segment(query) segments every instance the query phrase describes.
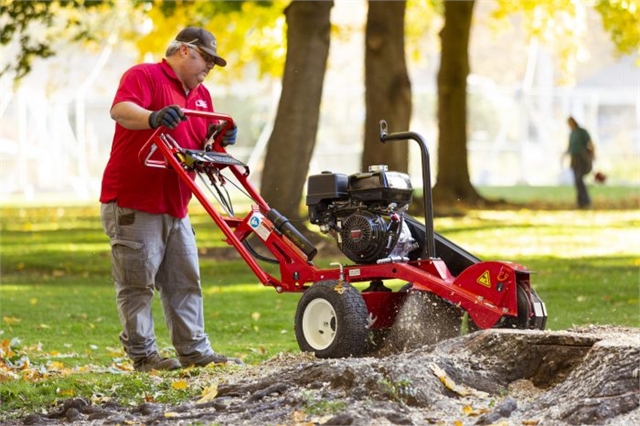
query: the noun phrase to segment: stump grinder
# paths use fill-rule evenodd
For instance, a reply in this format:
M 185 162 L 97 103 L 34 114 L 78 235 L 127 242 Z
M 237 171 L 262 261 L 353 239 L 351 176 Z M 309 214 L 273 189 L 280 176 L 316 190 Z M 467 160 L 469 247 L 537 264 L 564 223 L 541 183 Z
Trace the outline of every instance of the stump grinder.
M 313 262 L 318 250 L 289 220 L 268 204 L 250 182 L 248 166 L 228 153 L 222 139 L 224 132 L 235 124 L 228 114 L 183 110 L 188 119 L 218 120 L 220 129 L 206 150 L 186 150 L 160 126 L 139 152 L 139 158 L 146 166 L 172 169 L 189 185 L 194 195 L 224 235 L 226 243 L 234 247 L 262 284 L 273 287 L 277 292 L 301 292 L 293 327 L 301 351 L 313 352 L 319 359 L 369 355 L 393 340 L 396 346 L 409 347 L 408 342 L 398 341 L 398 336 L 413 340 L 416 336 L 432 336 L 423 343 L 430 343 L 458 335 L 464 322 L 467 331 L 491 328 L 544 329 L 547 317 L 545 305 L 531 285 L 530 272 L 525 266 L 507 261 L 483 261 L 434 231 L 429 156 L 426 142 L 419 134 L 412 132 L 387 133 L 387 122 L 380 121 L 380 139 L 382 143 L 412 140 L 419 144 L 421 154 L 425 223 L 407 214 L 414 190 L 407 174 L 390 171 L 383 165 L 372 165 L 368 171 L 351 174 L 324 172 L 308 177 L 306 195 L 310 223 L 332 238 L 346 259 L 321 268 Z M 227 189 L 229 183 L 250 199 L 251 207 L 248 213 L 236 216 Z M 261 244 L 271 257 L 258 253 L 255 243 Z M 393 333 L 396 329 L 422 331 L 426 333 Z M 273 264 L 271 273 L 264 268 L 265 262 Z M 200 186 L 194 175 L 203 182 Z M 421 314 L 414 314 L 416 306 Z

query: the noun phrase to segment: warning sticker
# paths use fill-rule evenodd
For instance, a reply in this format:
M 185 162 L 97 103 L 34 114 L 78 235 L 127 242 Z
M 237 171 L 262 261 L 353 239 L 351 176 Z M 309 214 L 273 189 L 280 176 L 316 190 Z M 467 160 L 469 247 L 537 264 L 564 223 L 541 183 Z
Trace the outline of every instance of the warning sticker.
M 490 275 L 488 270 L 487 270 L 477 279 L 477 283 L 478 283 L 486 287 L 491 288 Z
M 253 228 L 256 233 L 262 240 L 266 241 L 270 234 L 270 230 L 267 227 L 262 220 L 262 216 L 258 214 L 254 214 L 249 221 L 249 225 Z
M 360 276 L 361 272 L 359 268 L 355 268 L 353 269 L 349 269 L 348 272 L 349 276 L 352 277 Z

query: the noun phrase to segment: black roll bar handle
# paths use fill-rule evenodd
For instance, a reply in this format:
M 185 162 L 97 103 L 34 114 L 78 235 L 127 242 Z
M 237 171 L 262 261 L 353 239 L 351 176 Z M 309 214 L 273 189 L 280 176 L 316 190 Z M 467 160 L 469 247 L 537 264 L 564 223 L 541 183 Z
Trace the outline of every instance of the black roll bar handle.
M 388 134 L 388 126 L 386 120 L 380 120 L 380 141 L 383 143 L 410 139 L 416 141 L 420 147 L 422 166 L 423 194 L 423 198 L 425 218 L 425 239 L 422 250 L 421 259 L 433 259 L 436 257 L 435 246 L 435 237 L 433 221 L 433 210 L 431 182 L 429 154 L 426 142 L 422 136 L 414 132 L 399 132 Z

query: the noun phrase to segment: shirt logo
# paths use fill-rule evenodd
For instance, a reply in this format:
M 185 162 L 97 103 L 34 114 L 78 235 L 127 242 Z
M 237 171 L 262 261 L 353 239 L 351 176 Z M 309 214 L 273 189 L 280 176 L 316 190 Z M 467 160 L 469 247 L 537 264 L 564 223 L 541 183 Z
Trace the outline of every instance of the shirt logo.
M 201 99 L 197 99 L 195 103 L 196 107 L 201 108 L 207 109 L 207 103 L 206 101 Z

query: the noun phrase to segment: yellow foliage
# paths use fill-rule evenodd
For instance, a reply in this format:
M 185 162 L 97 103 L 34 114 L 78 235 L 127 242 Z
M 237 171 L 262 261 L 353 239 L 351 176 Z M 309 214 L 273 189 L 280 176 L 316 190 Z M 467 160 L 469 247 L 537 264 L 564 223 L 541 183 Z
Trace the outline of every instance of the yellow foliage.
M 21 318 L 11 317 L 6 316 L 2 318 L 4 323 L 9 325 L 17 323 L 21 321 Z
M 602 15 L 604 27 L 609 33 L 619 53 L 633 53 L 637 55 L 640 44 L 640 0 L 598 0 L 594 2 L 587 2 L 571 0 L 549 0 L 545 1 L 531 0 L 514 1 L 510 0 L 496 0 L 496 9 L 491 13 L 497 23 L 507 23 L 507 18 L 515 16 L 519 17 L 528 37 L 547 46 L 558 56 L 562 74 L 560 78 L 563 83 L 571 82 L 576 68 L 578 53 L 584 49 L 583 44 L 588 31 L 586 19 L 587 8 L 594 7 Z
M 306 421 L 306 413 L 302 411 L 297 410 L 292 413 L 292 422 L 293 420 L 294 424 L 298 424 L 302 422 Z
M 472 396 L 480 398 L 484 398 L 489 397 L 487 393 L 462 385 L 457 384 L 444 370 L 434 363 L 430 363 L 429 368 L 431 369 L 435 376 L 439 378 L 446 388 L 452 391 L 461 396 Z
M 268 7 L 264 2 L 260 5 L 255 2 L 242 2 L 240 11 L 224 5 L 225 2 L 211 2 L 206 0 L 176 1 L 171 16 L 165 16 L 161 7 L 163 1 L 155 0 L 146 12 L 146 23 L 150 28 L 149 32 L 137 40 L 136 45 L 140 54 L 140 60 L 151 57 L 158 62 L 163 56 L 167 46 L 179 31 L 187 26 L 201 26 L 210 31 L 218 40 L 218 53 L 228 61 L 227 68 L 234 71 L 219 73 L 216 79 L 228 80 L 236 80 L 238 76 L 247 65 L 257 65 L 261 75 L 267 74 L 277 76 L 281 75 L 286 54 L 284 9 L 289 1 L 276 0 Z
M 426 60 L 424 53 L 424 38 L 430 33 L 434 33 L 433 23 L 437 22 L 438 13 L 433 2 L 418 0 L 408 0 L 405 15 L 405 41 L 406 49 L 410 58 L 415 61 Z
M 62 362 L 56 361 L 52 361 L 47 364 L 47 367 L 50 372 L 53 371 L 59 371 L 63 369 L 64 368 L 64 364 Z
M 217 383 L 215 383 L 211 385 L 204 388 L 202 392 L 201 397 L 197 402 L 197 404 L 200 404 L 212 401 L 213 400 L 217 397 L 218 393 L 218 387 Z
M 601 14 L 604 28 L 608 31 L 611 36 L 613 42 L 621 53 L 628 53 L 638 55 L 640 43 L 640 0 L 599 0 L 596 6 L 596 10 Z
M 468 416 L 478 416 L 486 413 L 490 410 L 486 409 L 476 409 L 469 405 L 465 405 L 463 408 L 463 413 Z
M 508 17 L 516 16 L 520 18 L 526 34 L 533 41 L 542 43 L 558 54 L 560 67 L 563 73 L 560 79 L 565 82 L 571 81 L 575 68 L 575 59 L 579 51 L 583 48 L 582 44 L 587 30 L 585 18 L 587 4 L 570 0 L 551 0 L 543 2 L 532 0 L 526 0 L 515 2 L 508 0 L 497 0 L 497 7 L 491 15 L 499 22 L 505 22 Z
M 74 391 L 71 389 L 57 389 L 56 392 L 58 394 L 65 397 L 70 397 L 74 396 Z
M 171 386 L 173 389 L 180 390 L 186 390 L 188 387 L 188 385 L 186 381 L 184 380 L 180 380 L 172 382 Z

